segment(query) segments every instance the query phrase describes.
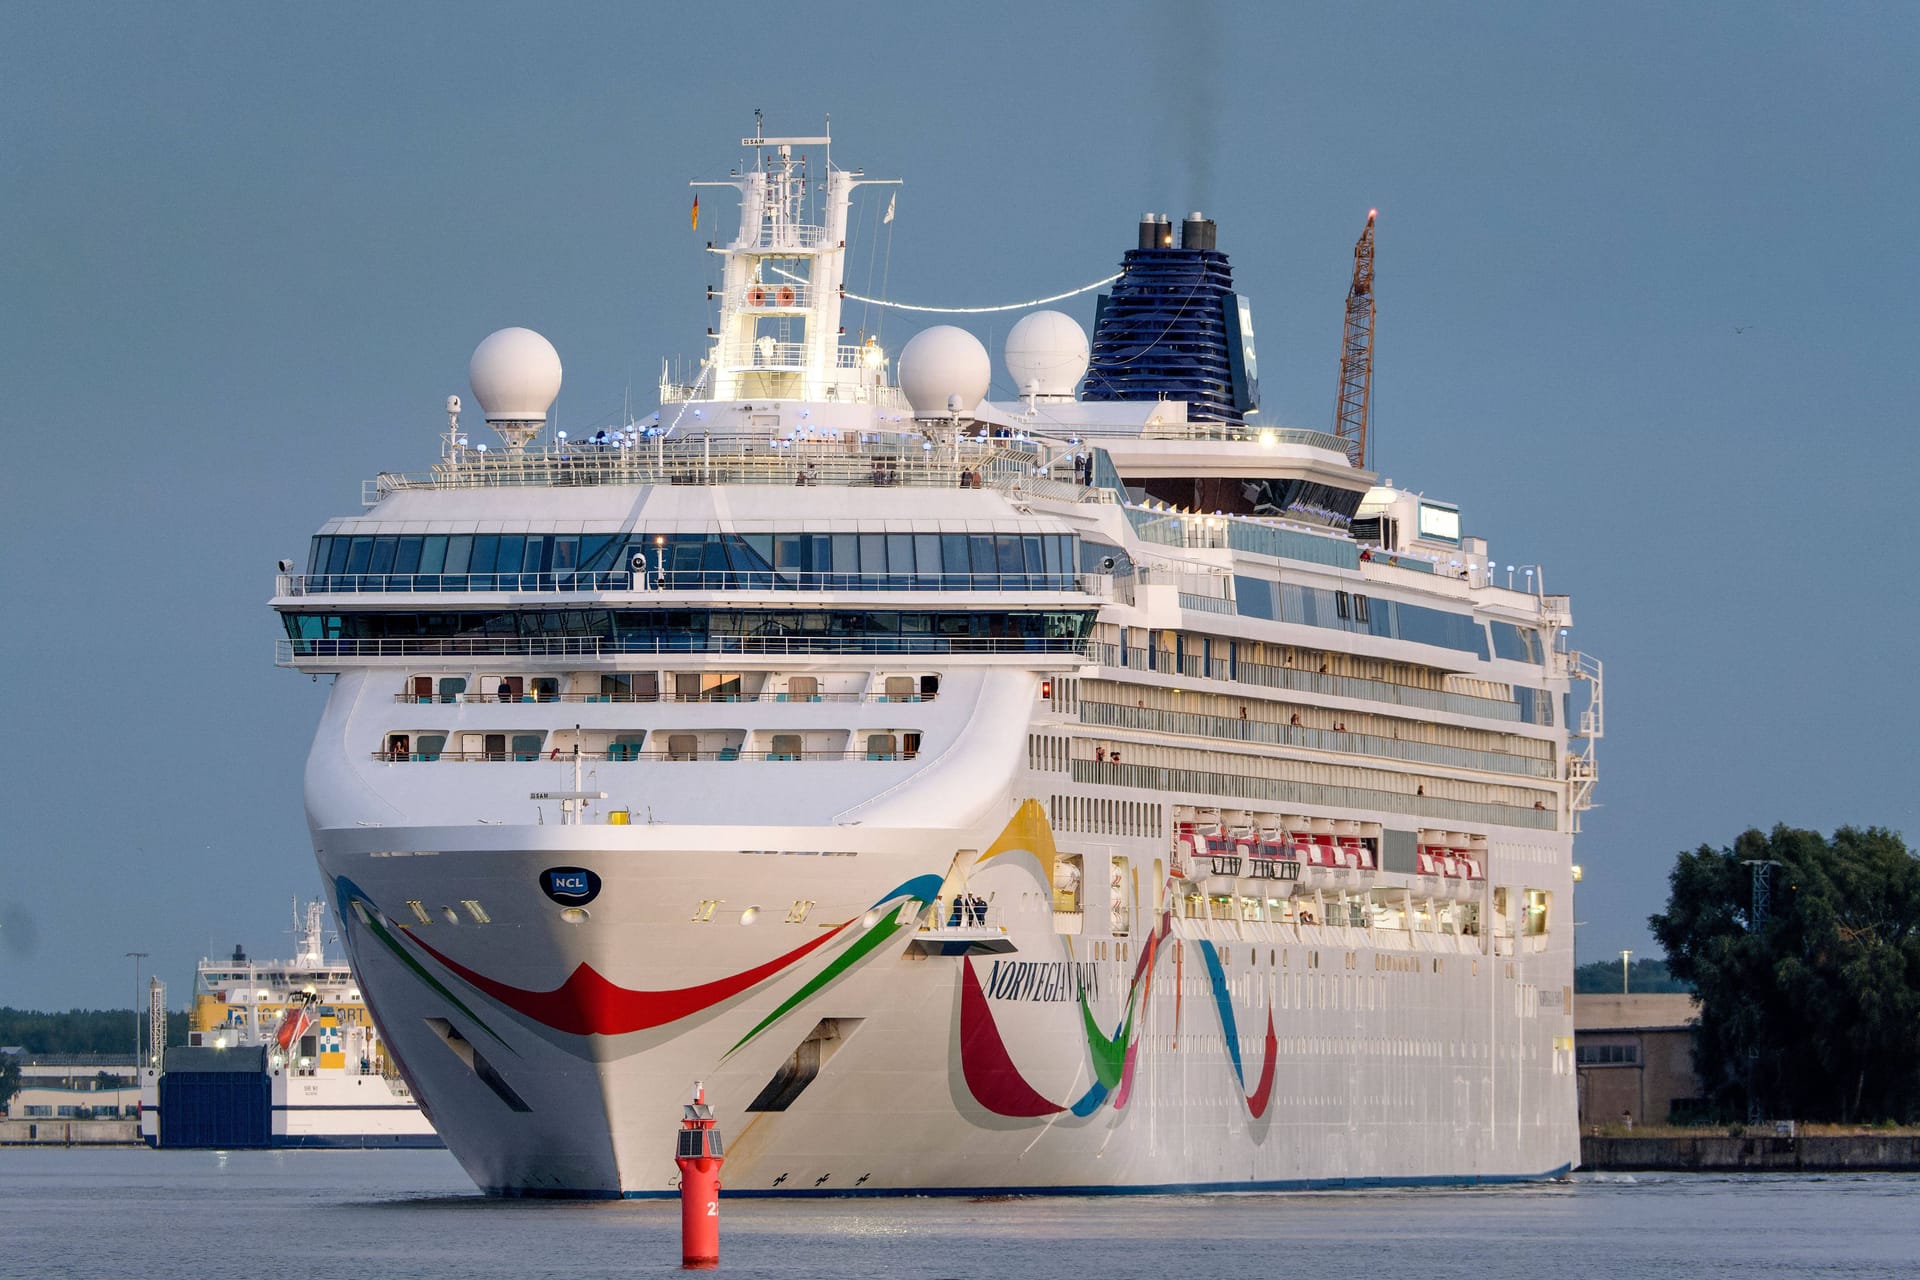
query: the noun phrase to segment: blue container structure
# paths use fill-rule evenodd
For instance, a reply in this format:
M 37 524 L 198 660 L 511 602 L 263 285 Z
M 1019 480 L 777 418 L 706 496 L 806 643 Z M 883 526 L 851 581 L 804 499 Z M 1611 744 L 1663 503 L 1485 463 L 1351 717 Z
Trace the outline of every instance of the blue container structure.
M 271 1081 L 267 1067 L 265 1045 L 230 1049 L 179 1047 L 168 1050 L 159 1084 L 160 1144 L 161 1148 L 263 1148 L 271 1145 Z
M 1139 246 L 1125 253 L 1121 278 L 1097 302 L 1089 366 L 1080 388 L 1083 401 L 1185 400 L 1190 418 L 1240 426 L 1259 400 L 1250 306 L 1234 290 L 1229 258 L 1215 248 L 1215 223 L 1196 214 L 1182 222 L 1180 247 L 1173 247 L 1172 224 L 1162 215 L 1149 215 L 1140 223 Z

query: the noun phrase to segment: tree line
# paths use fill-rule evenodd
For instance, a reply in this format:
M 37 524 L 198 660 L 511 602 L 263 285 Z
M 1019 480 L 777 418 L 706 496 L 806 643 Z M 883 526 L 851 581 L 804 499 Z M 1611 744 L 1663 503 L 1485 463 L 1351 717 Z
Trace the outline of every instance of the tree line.
M 1830 837 L 1781 825 L 1766 833 L 1749 829 L 1728 847 L 1682 852 L 1670 873 L 1668 909 L 1648 918 L 1674 977 L 1696 991 L 1701 1003 L 1694 1062 L 1710 1105 L 1728 1118 L 1747 1114 L 1750 1107 L 1768 1116 L 1843 1123 L 1920 1120 L 1920 860 L 1894 831 L 1843 826 Z
M 133 1052 L 135 1015 L 132 1009 L 116 1010 L 73 1009 L 62 1012 L 44 1012 L 0 1007 L 0 1047 L 20 1046 L 32 1054 L 83 1054 L 88 1053 L 129 1054 Z M 185 1010 L 167 1013 L 167 1043 L 184 1043 L 188 1019 Z M 141 1010 L 139 1023 L 143 1045 L 147 1034 L 146 1012 Z
M 1673 976 L 1664 960 L 1644 958 L 1631 960 L 1627 971 L 1626 992 L 1630 994 L 1675 993 L 1691 992 L 1691 987 Z M 1616 961 L 1598 961 L 1576 966 L 1574 973 L 1574 989 L 1576 994 L 1621 994 L 1623 985 L 1622 966 Z

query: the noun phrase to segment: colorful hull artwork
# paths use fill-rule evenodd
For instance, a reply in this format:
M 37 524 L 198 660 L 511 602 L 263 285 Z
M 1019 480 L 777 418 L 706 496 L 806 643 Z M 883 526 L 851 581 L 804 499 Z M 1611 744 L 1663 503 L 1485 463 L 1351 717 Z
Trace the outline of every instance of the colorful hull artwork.
M 927 873 L 904 881 L 874 900 L 868 913 L 836 923 L 802 945 L 704 983 L 666 990 L 622 987 L 583 961 L 552 989 L 529 989 L 493 978 L 428 942 L 413 928 L 394 923 L 352 879 L 335 878 L 341 916 L 357 925 L 355 942 L 378 945 L 443 1002 L 511 1053 L 514 1039 L 481 1010 L 498 1009 L 562 1045 L 581 1037 L 621 1037 L 644 1031 L 666 1030 L 804 972 L 797 986 L 745 1029 L 725 1052 L 728 1058 L 808 1003 L 846 973 L 881 953 L 899 953 L 942 893 L 942 877 Z M 1077 1097 L 1059 1102 L 1043 1094 L 1021 1073 L 993 1011 L 981 967 L 996 975 L 1004 962 L 968 956 L 958 959 L 957 1062 L 966 1091 L 983 1110 L 1002 1118 L 1036 1120 L 1068 1114 L 1085 1119 L 1104 1108 L 1123 1111 L 1130 1100 L 1137 1053 L 1136 1033 L 1154 996 L 1155 969 L 1180 965 L 1188 942 L 1176 937 L 1173 914 L 1163 912 L 1138 946 L 1118 1022 L 1104 1031 L 1081 979 L 1087 968 L 1068 962 L 1058 970 L 1073 987 L 1058 1003 L 1058 1017 L 1077 1021 L 1092 1082 Z M 1271 1009 L 1267 1009 L 1259 1072 L 1249 1088 L 1227 979 L 1216 944 L 1203 938 L 1191 942 L 1202 962 L 1230 1065 L 1252 1120 L 1266 1114 L 1274 1084 L 1277 1043 Z M 1050 883 L 1055 852 L 1051 830 L 1039 805 L 1028 800 L 975 865 L 1019 866 L 1042 893 Z M 1057 940 L 1071 961 L 1072 938 Z

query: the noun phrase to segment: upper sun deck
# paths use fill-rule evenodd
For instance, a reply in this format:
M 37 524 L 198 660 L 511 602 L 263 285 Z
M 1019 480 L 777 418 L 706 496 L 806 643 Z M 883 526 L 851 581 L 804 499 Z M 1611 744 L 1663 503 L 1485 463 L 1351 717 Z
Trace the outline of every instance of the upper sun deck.
M 677 434 L 658 428 L 627 428 L 581 441 L 562 440 L 517 451 L 490 451 L 452 442 L 439 463 L 426 472 L 384 472 L 363 486 L 363 505 L 371 508 L 391 494 L 427 490 L 753 485 L 788 487 L 990 489 L 1018 496 L 1041 496 L 1068 501 L 1111 502 L 1110 492 L 1071 482 L 1072 468 L 1060 466 L 1060 447 L 1025 438 L 958 435 L 937 441 L 929 435 L 898 432 L 744 433 L 699 429 Z

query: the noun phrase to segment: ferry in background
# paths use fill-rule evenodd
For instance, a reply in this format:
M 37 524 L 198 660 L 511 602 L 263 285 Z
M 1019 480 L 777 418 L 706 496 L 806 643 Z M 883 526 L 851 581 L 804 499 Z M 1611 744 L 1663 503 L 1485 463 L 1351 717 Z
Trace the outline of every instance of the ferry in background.
M 357 980 L 348 964 L 329 960 L 324 952 L 325 899 L 314 899 L 302 910 L 296 900 L 294 921 L 299 953 L 288 960 L 254 961 L 238 946 L 228 959 L 203 959 L 198 966 L 186 1044 L 166 1049 L 159 1068 L 148 1066 L 142 1073 L 141 1137 L 150 1147 L 437 1148 L 443 1146 L 394 1065 L 369 1015 Z M 158 1008 L 164 1011 L 164 989 L 156 980 L 153 988 Z
M 708 350 L 686 378 L 663 374 L 659 412 L 584 436 L 548 426 L 562 371 L 552 344 L 524 328 L 494 332 L 474 352 L 468 376 L 497 444 L 472 439 L 451 397 L 439 461 L 423 474 L 384 473 L 276 579 L 280 665 L 334 678 L 304 778 L 309 824 L 373 1016 L 448 1146 L 482 1189 L 504 1195 L 671 1196 L 680 1105 L 701 1080 L 728 1141 L 728 1195 L 1204 1191 L 1533 1179 L 1561 1174 L 1578 1159 L 1571 990 L 1573 837 L 1595 781 L 1601 666 L 1568 646 L 1571 606 L 1534 571 L 1503 570 L 1454 505 L 1378 479 L 1346 438 L 1260 419 L 1252 320 L 1210 219 L 1145 217 L 1088 335 L 1069 315 L 1038 310 L 1011 328 L 1003 358 L 1016 399 L 988 400 L 992 358 L 961 328 L 932 326 L 894 355 L 842 326 L 849 204 L 867 177 L 832 165 L 827 137 L 767 137 L 757 128 L 732 176 L 741 222 L 731 242 L 714 242 Z

